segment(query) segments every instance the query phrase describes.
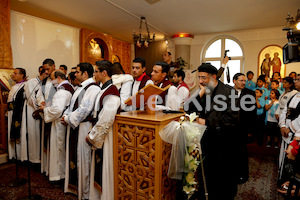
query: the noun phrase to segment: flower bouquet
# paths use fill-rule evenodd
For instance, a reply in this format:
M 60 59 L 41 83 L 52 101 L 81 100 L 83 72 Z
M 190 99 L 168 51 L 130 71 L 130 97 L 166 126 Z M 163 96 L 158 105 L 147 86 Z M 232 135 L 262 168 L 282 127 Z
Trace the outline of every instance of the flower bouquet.
M 164 141 L 172 144 L 172 149 L 169 166 L 168 172 L 168 176 L 174 179 L 183 180 L 183 190 L 185 193 L 188 200 L 192 195 L 193 195 L 197 188 L 197 181 L 195 177 L 195 173 L 198 167 L 202 160 L 200 141 L 205 130 L 207 127 L 193 122 L 198 116 L 194 112 L 193 114 L 184 116 L 181 117 L 180 122 L 174 121 L 170 122 L 167 126 L 162 129 L 159 134 Z M 203 165 L 202 168 L 203 171 Z

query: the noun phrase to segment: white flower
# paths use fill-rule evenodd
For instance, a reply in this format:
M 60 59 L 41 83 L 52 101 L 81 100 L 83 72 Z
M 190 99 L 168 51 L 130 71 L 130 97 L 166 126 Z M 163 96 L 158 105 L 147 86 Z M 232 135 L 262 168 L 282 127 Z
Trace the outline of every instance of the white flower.
M 194 157 L 188 154 L 185 154 L 185 164 L 188 165 L 189 165 L 189 164 L 193 159 L 194 161 Z
M 185 115 L 189 117 L 191 123 L 199 116 L 195 114 L 197 113 L 194 112 L 193 113 L 189 115 L 187 114 Z
M 188 166 L 189 169 L 195 171 L 196 171 L 198 166 L 198 162 L 195 160 L 191 160 L 191 161 Z
M 195 179 L 194 175 L 196 175 L 192 172 L 191 172 L 187 174 L 186 179 L 186 180 L 189 185 L 193 185 L 197 184 L 195 181 Z
M 195 188 L 193 187 L 184 186 L 183 189 L 186 194 L 189 194 L 194 192 L 195 190 Z

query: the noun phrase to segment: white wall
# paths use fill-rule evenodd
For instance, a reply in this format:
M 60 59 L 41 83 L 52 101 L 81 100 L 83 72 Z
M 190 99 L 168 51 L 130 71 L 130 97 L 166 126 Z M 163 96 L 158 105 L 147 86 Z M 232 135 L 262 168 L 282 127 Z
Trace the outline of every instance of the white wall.
M 14 11 L 11 11 L 11 42 L 13 58 L 13 68 L 20 67 L 25 68 L 30 79 L 38 75 L 38 68 L 46 58 L 50 58 L 54 60 L 56 65 L 56 69 L 58 69 L 59 65 L 64 64 L 68 66 L 68 71 L 79 63 L 79 29 L 54 22 L 35 17 Z

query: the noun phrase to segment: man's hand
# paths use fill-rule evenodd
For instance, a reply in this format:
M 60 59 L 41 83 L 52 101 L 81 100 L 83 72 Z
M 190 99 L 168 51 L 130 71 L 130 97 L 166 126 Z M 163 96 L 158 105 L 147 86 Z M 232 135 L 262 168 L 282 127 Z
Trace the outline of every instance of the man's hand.
M 200 99 L 205 93 L 205 89 L 206 89 L 203 85 L 199 83 L 199 87 L 200 89 L 199 93 Z
M 68 125 L 67 124 L 64 119 L 64 115 L 61 119 L 61 123 L 64 125 Z
M 229 59 L 229 57 L 227 55 L 226 57 L 222 59 L 222 64 L 226 64 L 225 65 L 228 63 Z
M 279 130 L 281 131 L 281 135 L 284 137 L 288 137 L 289 132 L 290 134 L 290 129 L 288 128 L 283 127 Z
M 42 105 L 40 107 L 39 105 L 39 110 L 42 111 L 46 108 L 44 107 L 46 106 Z
M 206 120 L 202 118 L 198 118 L 196 121 L 197 123 L 201 125 L 205 125 Z
M 286 152 L 286 155 L 288 159 L 294 160 L 297 158 L 294 156 L 293 155 L 291 152 L 291 151 L 293 148 L 293 146 L 289 145 L 288 148 L 283 152 Z

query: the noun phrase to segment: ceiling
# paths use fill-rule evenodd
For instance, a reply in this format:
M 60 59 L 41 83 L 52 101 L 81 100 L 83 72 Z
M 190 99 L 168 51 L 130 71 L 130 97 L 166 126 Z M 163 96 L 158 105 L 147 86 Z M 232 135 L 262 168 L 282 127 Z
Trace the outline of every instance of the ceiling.
M 123 41 L 132 42 L 132 36 L 133 30 L 138 30 L 140 17 L 145 16 L 148 23 L 151 34 L 155 32 L 157 39 L 162 39 L 180 33 L 187 33 L 197 35 L 211 33 L 222 32 L 280 26 L 284 27 L 286 23 L 285 19 L 288 13 L 295 17 L 297 11 L 300 7 L 300 0 L 11 0 L 11 9 L 28 14 L 58 22 L 80 28 L 86 28 L 108 34 Z M 146 30 L 144 25 L 143 30 Z

